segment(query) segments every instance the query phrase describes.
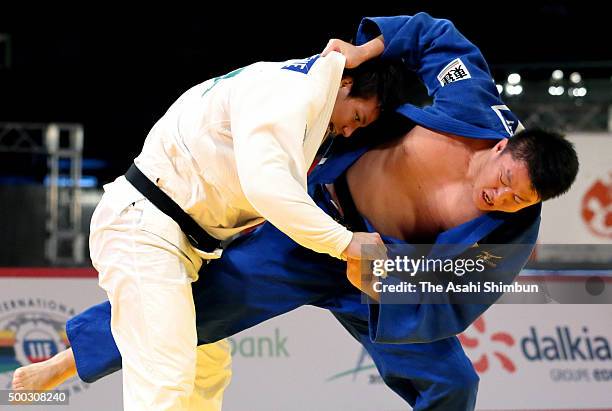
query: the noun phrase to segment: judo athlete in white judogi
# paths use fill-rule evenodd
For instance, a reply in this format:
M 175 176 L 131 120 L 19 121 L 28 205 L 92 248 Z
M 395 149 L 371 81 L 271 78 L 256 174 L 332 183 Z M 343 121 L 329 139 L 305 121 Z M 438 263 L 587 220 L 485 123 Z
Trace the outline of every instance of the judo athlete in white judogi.
M 367 125 L 376 119 L 386 101 L 382 85 L 388 72 L 380 65 L 377 74 L 365 76 L 371 87 L 363 96 L 350 94 L 359 87 L 363 92 L 368 86 L 358 86 L 358 74 L 343 77 L 344 57 L 337 52 L 327 56 L 278 63 L 260 62 L 195 86 L 181 96 L 151 130 L 130 172 L 104 187 L 105 192 L 92 217 L 90 243 L 92 263 L 99 273 L 99 284 L 107 293 L 112 306 L 112 332 L 123 359 L 123 393 L 125 410 L 173 410 L 202 409 L 203 402 L 192 398 L 197 363 L 227 358 L 227 367 L 209 375 L 207 400 L 212 408 L 220 408 L 221 394 L 230 373 L 227 342 L 221 342 L 204 353 L 196 354 L 197 341 L 191 283 L 196 280 L 204 259 L 218 258 L 220 250 L 210 247 L 211 241 L 226 240 L 246 229 L 267 220 L 303 247 L 338 258 L 358 260 L 361 243 L 383 244 L 377 233 L 352 233 L 321 210 L 306 193 L 307 171 L 326 135 L 330 133 L 347 137 L 357 128 Z M 207 247 L 195 248 L 176 217 L 160 210 L 158 204 L 129 178 L 135 172 L 184 211 L 203 231 Z

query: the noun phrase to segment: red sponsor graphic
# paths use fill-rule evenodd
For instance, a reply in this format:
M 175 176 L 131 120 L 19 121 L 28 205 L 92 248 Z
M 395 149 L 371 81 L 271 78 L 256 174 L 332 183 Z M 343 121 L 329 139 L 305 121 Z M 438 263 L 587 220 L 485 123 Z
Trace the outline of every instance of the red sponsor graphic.
M 596 236 L 607 238 L 612 238 L 612 172 L 607 182 L 602 179 L 598 179 L 587 191 L 584 196 L 582 202 L 582 209 L 581 213 L 584 221 L 589 230 Z
M 503 344 L 507 347 L 511 347 L 515 345 L 515 340 L 511 335 L 505 332 L 496 332 L 489 336 L 489 340 L 495 343 Z M 512 373 L 516 372 L 516 367 L 513 361 L 508 356 L 501 352 L 497 351 L 493 351 L 493 355 L 507 372 Z M 468 337 L 467 331 L 457 336 L 465 349 L 474 349 L 478 347 L 480 343 L 479 337 Z M 487 353 L 483 353 L 477 360 L 473 362 L 474 367 L 477 372 L 481 374 L 487 371 L 489 367 L 489 358 Z M 483 317 L 479 317 L 473 324 L 473 328 L 483 337 L 487 336 L 485 322 Z

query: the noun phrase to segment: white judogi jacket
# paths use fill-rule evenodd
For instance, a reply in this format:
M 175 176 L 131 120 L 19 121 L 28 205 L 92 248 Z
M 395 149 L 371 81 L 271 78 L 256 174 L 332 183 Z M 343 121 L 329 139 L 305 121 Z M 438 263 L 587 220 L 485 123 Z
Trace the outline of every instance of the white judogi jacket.
M 337 52 L 324 57 L 315 56 L 309 59 L 284 62 L 259 62 L 221 77 L 204 82 L 185 92 L 153 127 L 146 139 L 142 152 L 135 160 L 136 165 L 209 233 L 220 240 L 226 239 L 266 219 L 302 246 L 338 257 L 351 241 L 352 233 L 321 210 L 307 194 L 307 172 L 325 136 L 339 87 L 344 66 L 344 57 Z

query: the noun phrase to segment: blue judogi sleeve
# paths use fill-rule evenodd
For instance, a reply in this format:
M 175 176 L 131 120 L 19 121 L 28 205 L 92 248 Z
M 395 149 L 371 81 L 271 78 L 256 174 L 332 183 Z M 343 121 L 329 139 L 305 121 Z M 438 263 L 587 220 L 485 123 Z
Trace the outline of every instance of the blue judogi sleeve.
M 401 16 L 366 18 L 362 20 L 357 35 L 357 45 L 383 34 L 385 46 L 382 58 L 401 58 L 409 69 L 415 72 L 426 87 L 429 94 L 433 99 L 433 105 L 423 108 L 408 104 L 401 106 L 397 111 L 424 127 L 466 137 L 498 139 L 511 136 L 522 128 L 518 119 L 504 104 L 499 94 L 486 62 L 479 49 L 462 35 L 449 20 L 436 19 L 425 13 L 419 13 L 414 16 Z

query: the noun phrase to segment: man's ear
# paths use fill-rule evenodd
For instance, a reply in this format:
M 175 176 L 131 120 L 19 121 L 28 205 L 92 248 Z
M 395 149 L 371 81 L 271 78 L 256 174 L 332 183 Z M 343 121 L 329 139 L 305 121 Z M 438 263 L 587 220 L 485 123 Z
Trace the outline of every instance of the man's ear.
M 346 76 L 342 78 L 341 83 L 341 87 L 348 87 L 349 89 L 349 91 L 353 84 L 353 80 L 351 76 Z
M 500 153 L 504 150 L 507 145 L 508 141 L 508 138 L 504 138 L 498 142 L 493 148 L 493 151 L 496 153 Z

